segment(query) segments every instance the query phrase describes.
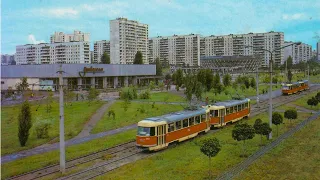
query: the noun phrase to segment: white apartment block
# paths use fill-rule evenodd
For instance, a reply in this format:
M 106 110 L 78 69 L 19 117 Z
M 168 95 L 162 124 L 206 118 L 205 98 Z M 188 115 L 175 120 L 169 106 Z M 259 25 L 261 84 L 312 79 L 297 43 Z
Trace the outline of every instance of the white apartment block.
M 83 63 L 87 64 L 91 62 L 90 57 L 89 42 L 67 42 L 65 43 L 53 43 L 49 44 L 47 43 L 22 45 L 16 46 L 16 61 L 17 65 L 24 64 L 45 64 L 66 63 L 68 64 Z
M 110 41 L 102 40 L 100 41 L 98 41 L 94 42 L 94 56 L 93 63 L 100 63 L 101 59 L 101 57 L 105 51 L 110 57 Z
M 302 43 L 299 45 L 294 44 L 285 48 L 284 53 L 284 60 L 288 60 L 286 59 L 291 55 L 293 64 L 296 64 L 300 62 L 305 62 L 311 59 L 312 57 L 312 46 L 307 44 Z M 285 42 L 284 45 L 289 45 L 293 43 L 294 42 Z
M 90 40 L 90 33 L 84 33 L 80 31 L 75 30 L 73 34 L 66 34 L 62 32 L 55 32 L 52 36 L 51 34 L 50 41 L 52 43 L 69 42 L 89 42 Z
M 164 37 L 158 36 L 160 37 L 151 38 L 149 41 L 149 61 L 150 63 L 155 61 L 158 56 L 161 61 L 169 61 L 169 64 L 174 65 L 180 65 L 182 64 L 192 66 L 200 66 L 200 35 L 194 34 L 188 35 L 177 35 Z
M 284 44 L 284 33 L 280 32 L 274 32 L 273 31 L 266 33 L 258 33 L 238 34 L 234 34 L 218 36 L 214 36 L 202 37 L 200 41 L 201 47 L 200 46 L 201 52 L 201 56 L 237 56 L 258 55 L 262 56 L 262 60 L 261 65 L 264 66 L 268 66 L 270 61 L 271 57 L 270 53 L 269 53 L 260 49 L 265 49 L 271 51 L 278 48 L 282 47 Z M 272 56 L 274 62 L 279 65 L 283 63 L 284 59 L 284 49 L 273 52 L 273 58 Z M 247 46 L 254 46 L 252 47 L 245 47 Z
M 143 56 L 143 60 L 144 64 L 148 64 L 148 25 L 137 22 L 138 21 L 129 20 L 125 18 L 118 18 L 114 20 L 110 20 L 110 54 L 111 64 L 132 64 L 137 51 L 141 51 Z

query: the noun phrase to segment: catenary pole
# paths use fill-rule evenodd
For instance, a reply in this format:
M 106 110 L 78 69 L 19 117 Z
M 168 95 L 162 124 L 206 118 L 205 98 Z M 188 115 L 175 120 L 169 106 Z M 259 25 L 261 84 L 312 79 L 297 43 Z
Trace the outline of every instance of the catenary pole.
M 62 72 L 63 74 L 62 68 L 62 64 L 60 64 L 60 68 L 58 72 L 59 74 L 59 99 L 60 117 L 60 172 L 65 173 L 65 148 L 64 131 L 64 107 L 63 90 L 63 79 Z
M 269 97 L 269 125 L 271 129 L 272 127 L 272 63 L 273 65 L 272 56 L 273 55 L 272 52 L 269 52 L 271 56 L 271 59 L 269 63 L 270 69 L 270 82 Z M 269 139 L 272 139 L 272 132 L 270 132 L 269 135 Z

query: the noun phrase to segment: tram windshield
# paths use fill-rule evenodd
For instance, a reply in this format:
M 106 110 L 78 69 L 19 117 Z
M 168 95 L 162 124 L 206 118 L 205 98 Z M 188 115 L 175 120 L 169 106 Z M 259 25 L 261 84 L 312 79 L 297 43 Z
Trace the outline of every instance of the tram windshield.
M 142 136 L 154 136 L 155 134 L 155 128 L 153 127 L 149 128 L 151 127 L 140 127 L 139 125 L 137 135 Z
M 285 90 L 289 90 L 291 88 L 288 86 L 283 86 L 282 89 Z

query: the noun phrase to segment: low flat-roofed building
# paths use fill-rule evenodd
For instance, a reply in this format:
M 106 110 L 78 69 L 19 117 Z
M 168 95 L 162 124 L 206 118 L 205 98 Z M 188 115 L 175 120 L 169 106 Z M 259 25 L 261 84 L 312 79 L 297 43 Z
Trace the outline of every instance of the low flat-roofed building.
M 141 83 L 144 81 L 154 80 L 156 78 L 156 65 L 138 65 L 134 64 L 130 65 L 108 64 L 62 64 L 63 76 L 63 85 L 73 90 L 84 89 L 88 89 L 91 87 L 98 89 L 114 88 L 126 86 L 131 84 L 136 85 Z M 15 90 L 15 85 L 19 82 L 21 78 L 26 77 L 30 90 L 45 90 L 43 87 L 53 86 L 56 91 L 58 89 L 59 79 L 59 75 L 57 72 L 60 68 L 60 64 L 44 64 L 40 65 L 29 65 L 1 66 L 1 90 L 6 90 L 10 87 Z M 46 84 L 47 81 L 50 84 Z

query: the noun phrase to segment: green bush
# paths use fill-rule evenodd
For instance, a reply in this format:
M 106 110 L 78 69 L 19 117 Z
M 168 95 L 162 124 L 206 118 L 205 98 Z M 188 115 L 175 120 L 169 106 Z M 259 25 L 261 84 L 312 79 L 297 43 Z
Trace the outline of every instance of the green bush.
M 150 92 L 151 91 L 147 90 L 143 92 L 139 95 L 140 100 L 141 99 L 150 99 Z
M 120 98 L 122 99 L 126 99 L 130 100 L 137 99 L 138 95 L 137 94 L 137 90 L 134 86 L 130 85 L 131 86 L 122 88 L 121 92 L 120 93 Z
M 42 139 L 50 137 L 49 136 L 49 130 L 51 126 L 51 122 L 46 120 L 44 121 L 40 121 L 35 124 L 35 128 L 36 134 L 38 139 Z

